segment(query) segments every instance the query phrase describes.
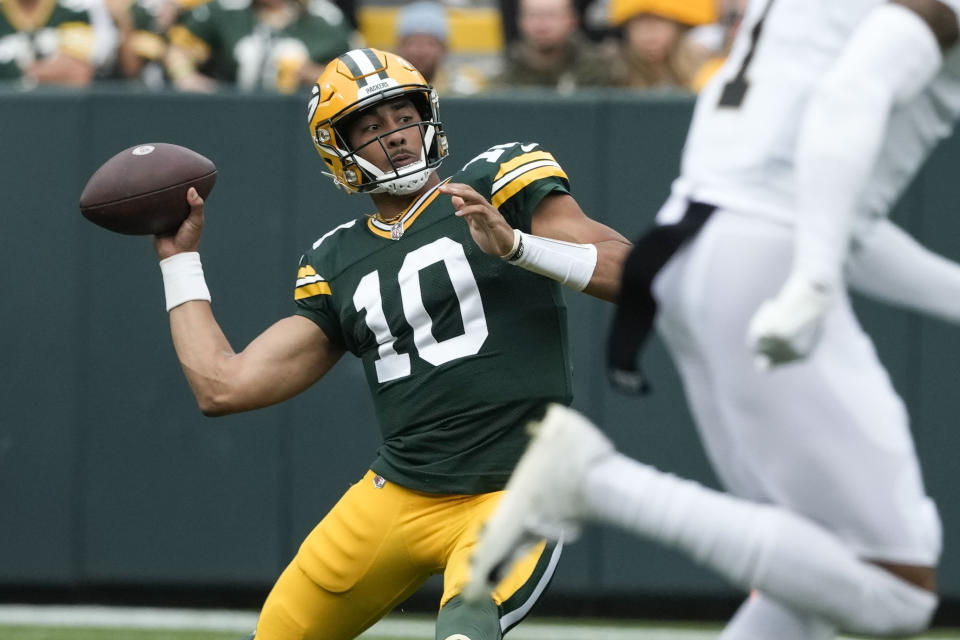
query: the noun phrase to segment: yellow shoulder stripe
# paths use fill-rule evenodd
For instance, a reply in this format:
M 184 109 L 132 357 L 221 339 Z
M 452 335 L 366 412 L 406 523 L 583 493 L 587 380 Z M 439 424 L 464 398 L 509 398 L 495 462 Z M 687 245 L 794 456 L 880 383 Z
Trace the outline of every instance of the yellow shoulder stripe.
M 567 176 L 563 170 L 557 165 L 546 165 L 528 171 L 517 177 L 492 195 L 491 204 L 498 208 L 510 198 L 524 188 L 537 180 L 549 177 L 558 177 L 566 180 Z
M 310 265 L 305 265 L 298 270 L 295 292 L 295 300 L 311 297 L 318 295 L 331 295 L 331 290 L 328 282 L 316 273 L 315 269 Z
M 507 173 L 527 163 L 538 160 L 548 160 L 555 161 L 555 158 L 549 152 L 543 151 L 535 151 L 537 152 L 526 153 L 501 164 L 499 170 L 494 179 L 499 180 Z

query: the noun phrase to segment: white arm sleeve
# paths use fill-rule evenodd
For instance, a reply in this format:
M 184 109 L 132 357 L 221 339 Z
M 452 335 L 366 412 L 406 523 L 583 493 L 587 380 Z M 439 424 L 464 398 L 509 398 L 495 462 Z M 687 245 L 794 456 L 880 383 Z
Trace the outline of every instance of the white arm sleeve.
M 857 239 L 846 266 L 847 280 L 853 289 L 869 297 L 951 322 L 960 324 L 960 264 L 932 252 L 890 221 L 884 220 L 873 225 Z
M 796 152 L 797 229 L 794 272 L 828 287 L 839 286 L 854 223 L 856 204 L 869 178 L 885 136 L 890 111 L 899 102 L 909 100 L 927 85 L 940 68 L 942 57 L 933 32 L 915 12 L 900 5 L 884 4 L 872 10 L 855 31 L 841 55 L 815 88 L 802 122 Z
M 529 234 L 514 229 L 514 243 L 510 253 L 500 257 L 511 264 L 557 281 L 577 291 L 583 291 L 589 284 L 598 261 L 598 250 L 594 244 L 577 244 Z

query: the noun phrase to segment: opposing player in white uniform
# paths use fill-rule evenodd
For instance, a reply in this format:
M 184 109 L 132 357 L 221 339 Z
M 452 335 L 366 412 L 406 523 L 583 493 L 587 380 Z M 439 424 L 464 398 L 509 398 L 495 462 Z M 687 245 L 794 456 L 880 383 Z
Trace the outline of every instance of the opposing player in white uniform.
M 707 453 L 731 497 L 665 474 L 623 456 L 581 416 L 559 406 L 549 412 L 478 546 L 469 596 L 483 592 L 512 550 L 534 530 L 557 536 L 582 519 L 613 524 L 682 549 L 737 584 L 757 591 L 723 632 L 723 640 L 832 638 L 837 630 L 880 635 L 916 633 L 927 626 L 936 606 L 935 571 L 941 549 L 940 520 L 924 489 L 904 407 L 852 310 L 846 282 L 879 297 L 956 320 L 956 275 L 955 267 L 930 256 L 884 218 L 936 144 L 949 134 L 960 113 L 960 47 L 956 46 L 960 0 L 760 0 L 750 3 L 738 41 L 725 66 L 699 96 L 684 153 L 682 171 L 650 237 L 666 239 L 674 245 L 653 268 L 644 253 L 652 246 L 640 239 L 625 266 L 620 311 L 631 296 L 650 296 L 658 327 L 677 364 Z M 645 277 L 653 292 L 638 290 Z

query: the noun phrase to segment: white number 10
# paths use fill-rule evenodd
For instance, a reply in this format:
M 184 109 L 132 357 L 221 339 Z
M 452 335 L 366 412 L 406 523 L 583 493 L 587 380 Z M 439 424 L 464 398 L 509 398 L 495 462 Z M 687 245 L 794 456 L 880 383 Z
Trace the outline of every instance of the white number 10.
M 477 354 L 489 334 L 478 287 L 468 262 L 462 245 L 448 238 L 441 238 L 407 254 L 397 275 L 405 319 L 413 330 L 414 343 L 421 358 L 436 367 L 454 359 Z M 354 304 L 358 312 L 364 310 L 366 323 L 375 336 L 378 343 L 379 358 L 375 363 L 378 382 L 382 383 L 410 375 L 411 369 L 409 354 L 397 352 L 395 348 L 396 337 L 391 333 L 383 309 L 378 271 L 373 271 L 361 279 L 353 297 Z M 431 331 L 433 322 L 425 308 L 420 285 L 419 271 L 440 261 L 444 264 L 458 300 L 464 333 L 438 342 Z

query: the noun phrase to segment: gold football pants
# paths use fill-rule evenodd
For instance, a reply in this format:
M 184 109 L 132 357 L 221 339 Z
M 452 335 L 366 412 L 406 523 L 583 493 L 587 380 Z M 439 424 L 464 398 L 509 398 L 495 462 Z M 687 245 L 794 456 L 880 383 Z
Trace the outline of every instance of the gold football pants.
M 468 578 L 469 560 L 480 527 L 502 496 L 502 492 L 473 495 L 443 495 L 412 491 L 386 481 L 369 470 L 360 483 L 353 485 L 303 542 L 297 555 L 280 576 L 264 604 L 257 627 L 256 640 L 352 640 L 417 590 L 431 574 L 444 574 L 441 608 L 459 594 Z M 493 594 L 500 626 L 504 631 L 524 617 L 551 578 L 561 549 L 539 545 L 503 579 Z

